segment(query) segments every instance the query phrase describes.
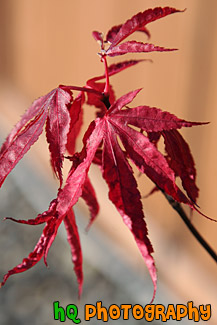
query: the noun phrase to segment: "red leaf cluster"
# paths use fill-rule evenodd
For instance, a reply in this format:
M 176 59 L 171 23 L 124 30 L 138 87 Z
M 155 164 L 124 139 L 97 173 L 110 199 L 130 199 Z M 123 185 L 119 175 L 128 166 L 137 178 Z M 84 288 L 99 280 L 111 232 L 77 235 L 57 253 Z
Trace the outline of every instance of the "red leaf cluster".
M 10 220 L 31 225 L 45 224 L 43 232 L 33 251 L 18 265 L 9 271 L 5 276 L 1 285 L 13 274 L 22 272 L 32 267 L 43 257 L 45 264 L 48 252 L 56 236 L 60 224 L 64 222 L 71 250 L 73 263 L 79 286 L 79 296 L 82 291 L 83 276 L 82 267 L 82 254 L 78 230 L 76 224 L 73 207 L 81 196 L 90 209 L 90 219 L 89 226 L 93 223 L 99 211 L 99 207 L 94 189 L 88 176 L 88 172 L 92 162 L 98 165 L 109 188 L 109 198 L 118 210 L 124 222 L 131 232 L 148 268 L 154 287 L 153 299 L 156 291 L 157 276 L 154 260 L 152 255 L 153 249 L 149 238 L 141 201 L 141 196 L 129 160 L 143 173 L 147 175 L 157 187 L 173 198 L 176 202 L 185 203 L 194 209 L 198 195 L 198 189 L 196 185 L 196 172 L 193 159 L 188 145 L 177 130 L 183 127 L 192 127 L 203 123 L 185 121 L 168 112 L 163 111 L 157 108 L 145 106 L 128 107 L 141 89 L 132 91 L 116 100 L 114 91 L 109 81 L 110 77 L 145 60 L 132 60 L 120 62 L 107 66 L 106 58 L 133 52 L 168 51 L 172 50 L 150 44 L 133 41 L 121 42 L 130 35 L 137 31 L 143 32 L 150 38 L 146 25 L 158 19 L 180 11 L 173 8 L 166 7 L 151 9 L 139 13 L 128 20 L 124 24 L 112 27 L 108 32 L 104 41 L 101 32 L 93 32 L 94 37 L 101 45 L 101 59 L 105 66 L 105 74 L 89 79 L 84 87 L 70 86 L 60 86 L 35 101 L 26 112 L 10 133 L 2 147 L 0 154 L 0 185 L 23 156 L 37 140 L 45 127 L 52 169 L 59 180 L 59 189 L 56 198 L 51 202 L 47 211 L 30 220 Z M 91 122 L 83 138 L 83 148 L 78 154 L 76 150 L 76 139 L 81 129 L 84 105 L 93 105 L 98 109 L 96 119 Z M 63 187 L 62 167 L 66 150 L 72 165 Z M 156 147 L 161 135 L 164 139 L 166 155 L 162 154 Z M 176 185 L 176 177 L 181 177 L 184 191 Z M 79 91 L 78 97 L 73 98 L 72 91 Z M 108 42 L 110 47 L 105 48 Z

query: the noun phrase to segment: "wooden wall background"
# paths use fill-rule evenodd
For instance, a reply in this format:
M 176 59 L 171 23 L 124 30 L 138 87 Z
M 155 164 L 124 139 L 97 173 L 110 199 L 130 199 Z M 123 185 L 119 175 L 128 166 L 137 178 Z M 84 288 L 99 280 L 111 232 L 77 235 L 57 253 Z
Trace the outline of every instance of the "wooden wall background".
M 137 12 L 153 6 L 174 6 L 181 9 L 188 8 L 185 13 L 172 15 L 149 25 L 153 43 L 162 46 L 179 48 L 178 52 L 145 54 L 138 57 L 153 59 L 153 64 L 145 63 L 112 78 L 117 96 L 142 86 L 143 90 L 135 101 L 135 104 L 145 104 L 158 107 L 170 111 L 187 120 L 211 121 L 210 125 L 189 129 L 182 132 L 190 144 L 195 158 L 198 174 L 198 184 L 201 189 L 199 203 L 204 213 L 217 219 L 217 148 L 216 144 L 217 130 L 217 0 L 206 1 L 200 0 L 169 0 L 165 1 L 137 0 L 94 0 L 90 1 L 56 0 L 0 0 L 0 122 L 1 134 L 5 137 L 15 122 L 33 100 L 61 84 L 83 85 L 86 79 L 102 73 L 103 67 L 97 55 L 98 46 L 91 36 L 91 31 L 98 30 L 106 32 L 111 26 L 123 22 Z M 159 271 L 159 276 L 163 277 L 169 286 L 182 297 L 182 303 L 192 300 L 197 304 L 212 303 L 214 308 L 217 302 L 216 290 L 217 280 L 217 266 L 191 235 L 179 218 L 166 203 L 159 193 L 143 201 L 151 238 L 156 251 L 155 256 Z M 93 181 L 96 185 L 101 207 L 100 215 L 95 226 L 99 226 L 124 247 L 123 251 L 130 263 L 144 271 L 143 262 L 131 237 L 115 210 L 107 200 L 107 190 L 96 169 L 92 168 L 91 172 Z M 31 151 L 28 158 L 39 172 L 48 178 L 48 182 L 53 182 L 52 173 L 47 171 L 50 165 L 47 156 L 47 148 L 43 138 Z M 217 225 L 194 213 L 193 222 L 213 247 L 217 249 Z M 151 184 L 144 178 L 139 178 L 138 182 L 144 194 L 151 188 Z M 86 115 L 86 122 L 94 113 L 90 108 Z

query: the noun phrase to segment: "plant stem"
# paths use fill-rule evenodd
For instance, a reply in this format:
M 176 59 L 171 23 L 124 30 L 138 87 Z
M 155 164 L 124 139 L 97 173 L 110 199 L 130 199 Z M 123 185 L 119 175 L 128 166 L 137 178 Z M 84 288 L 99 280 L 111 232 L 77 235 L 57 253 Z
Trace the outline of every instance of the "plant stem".
M 105 96 L 109 94 L 109 78 L 108 67 L 106 57 L 106 55 L 102 55 L 102 61 L 104 62 L 105 72 L 106 83 L 105 85 L 104 92 Z
M 176 202 L 172 197 L 167 194 L 162 190 L 161 190 L 165 197 L 169 203 L 173 208 L 177 212 L 184 222 L 188 228 L 194 236 L 198 241 L 204 248 L 208 253 L 214 260 L 217 264 L 217 255 L 214 251 L 206 241 L 200 234 L 191 222 L 190 220 L 181 206 L 180 203 Z
M 60 88 L 66 90 L 71 90 L 82 91 L 96 94 L 97 95 L 102 96 L 102 93 L 101 92 L 91 88 L 83 87 L 75 86 L 71 86 L 59 85 Z

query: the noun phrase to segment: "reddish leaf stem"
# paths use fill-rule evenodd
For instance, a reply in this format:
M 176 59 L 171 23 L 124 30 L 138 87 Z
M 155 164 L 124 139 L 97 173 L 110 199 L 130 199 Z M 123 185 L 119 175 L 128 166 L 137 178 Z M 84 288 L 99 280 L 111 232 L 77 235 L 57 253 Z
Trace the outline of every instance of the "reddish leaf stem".
M 102 96 L 102 93 L 101 92 L 91 88 L 83 87 L 75 86 L 71 86 L 59 85 L 60 88 L 64 90 L 73 90 L 85 92 L 94 93 L 94 94 Z
M 109 75 L 107 62 L 106 55 L 102 55 L 102 60 L 104 63 L 105 71 L 105 75 L 106 81 L 104 91 L 105 96 L 108 96 L 109 92 Z

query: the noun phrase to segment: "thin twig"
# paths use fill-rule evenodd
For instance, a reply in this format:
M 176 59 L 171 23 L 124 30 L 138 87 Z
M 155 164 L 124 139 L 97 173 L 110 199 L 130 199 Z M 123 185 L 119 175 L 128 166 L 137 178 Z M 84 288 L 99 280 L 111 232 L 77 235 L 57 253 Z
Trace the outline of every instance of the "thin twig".
M 206 241 L 200 234 L 191 222 L 190 220 L 181 206 L 180 203 L 177 202 L 170 196 L 163 191 L 161 190 L 165 197 L 169 203 L 173 208 L 180 216 L 188 228 L 194 236 L 198 241 L 204 248 L 208 253 L 214 260 L 217 264 L 217 255 Z

